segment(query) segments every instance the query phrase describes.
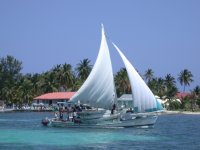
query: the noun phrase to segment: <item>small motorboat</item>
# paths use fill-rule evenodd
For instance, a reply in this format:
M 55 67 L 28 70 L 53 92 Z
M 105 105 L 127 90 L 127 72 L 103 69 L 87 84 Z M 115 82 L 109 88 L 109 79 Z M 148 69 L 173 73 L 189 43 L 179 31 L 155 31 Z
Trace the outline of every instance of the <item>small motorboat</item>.
M 43 119 L 42 119 L 41 123 L 45 126 L 47 126 L 50 122 L 50 121 L 47 117 Z

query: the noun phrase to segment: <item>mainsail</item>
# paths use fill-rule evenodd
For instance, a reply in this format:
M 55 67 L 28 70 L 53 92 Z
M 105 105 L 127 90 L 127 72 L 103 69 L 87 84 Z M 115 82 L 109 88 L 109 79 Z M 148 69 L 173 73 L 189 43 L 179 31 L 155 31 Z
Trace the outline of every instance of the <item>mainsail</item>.
M 160 108 L 158 107 L 162 108 L 161 107 L 153 94 L 144 81 L 140 76 L 132 65 L 129 61 L 117 46 L 113 43 L 114 47 L 116 48 L 124 63 L 127 71 L 131 86 L 133 99 L 134 103 L 133 105 L 135 113 L 136 112 L 149 112 L 156 111 Z
M 94 107 L 99 108 L 111 109 L 116 97 L 115 94 L 115 90 L 113 74 L 111 61 L 108 47 L 106 39 L 104 29 L 102 24 L 102 36 L 101 43 L 98 55 L 96 61 L 90 74 L 82 86 L 70 100 L 71 101 L 75 103 L 79 101 L 83 104 L 89 104 L 89 105 Z

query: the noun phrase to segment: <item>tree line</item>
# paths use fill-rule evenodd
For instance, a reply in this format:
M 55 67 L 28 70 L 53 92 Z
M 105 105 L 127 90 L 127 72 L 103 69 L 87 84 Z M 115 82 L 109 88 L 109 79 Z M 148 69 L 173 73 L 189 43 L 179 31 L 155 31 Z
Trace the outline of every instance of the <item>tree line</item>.
M 22 69 L 22 62 L 13 57 L 9 55 L 0 59 L 0 100 L 4 100 L 5 104 L 15 104 L 19 106 L 23 104 L 29 104 L 32 102 L 33 98 L 39 95 L 50 92 L 67 91 L 77 91 L 81 86 L 88 76 L 92 68 L 91 61 L 88 59 L 84 59 L 79 62 L 74 68 L 69 64 L 60 64 L 55 66 L 51 69 L 45 72 L 38 74 L 40 73 L 29 74 L 31 73 L 23 74 L 21 73 Z M 175 109 L 183 107 L 184 108 L 186 104 L 183 106 L 172 103 L 172 99 L 176 96 L 175 95 L 178 91 L 176 84 L 176 80 L 171 74 L 167 74 L 164 78 L 159 77 L 155 77 L 152 69 L 148 69 L 143 76 L 140 74 L 155 95 L 157 95 L 161 98 L 167 99 L 171 100 L 171 104 L 170 109 Z M 126 70 L 125 68 L 121 68 L 114 76 L 115 84 L 118 97 L 125 93 L 131 93 L 131 88 Z M 183 91 L 185 91 L 185 87 L 190 85 L 191 82 L 193 82 L 193 75 L 189 70 L 185 69 L 179 73 L 177 80 L 183 87 Z M 198 85 L 191 91 L 192 99 L 196 99 L 191 106 L 198 104 L 198 100 L 200 99 L 200 87 Z M 191 100 L 191 97 L 187 98 Z M 191 104 L 191 101 L 188 102 Z

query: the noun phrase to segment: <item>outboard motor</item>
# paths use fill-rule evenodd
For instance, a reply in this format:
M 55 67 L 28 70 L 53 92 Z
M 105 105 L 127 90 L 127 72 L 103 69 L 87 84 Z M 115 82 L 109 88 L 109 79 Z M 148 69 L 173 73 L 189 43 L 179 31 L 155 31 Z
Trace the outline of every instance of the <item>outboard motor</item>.
M 41 123 L 45 126 L 47 126 L 50 122 L 50 121 L 47 117 L 43 119 L 42 119 Z

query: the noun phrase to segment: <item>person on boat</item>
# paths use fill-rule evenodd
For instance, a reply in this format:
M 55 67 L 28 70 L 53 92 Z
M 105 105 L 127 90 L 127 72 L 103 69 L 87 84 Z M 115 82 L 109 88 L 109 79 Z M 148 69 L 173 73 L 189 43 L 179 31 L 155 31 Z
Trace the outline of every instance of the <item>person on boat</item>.
M 60 120 L 63 120 L 63 114 L 64 113 L 60 112 Z
M 62 112 L 65 112 L 66 110 L 64 104 L 61 104 Z
M 134 110 L 131 108 L 130 108 L 125 112 L 128 113 L 134 113 Z
M 112 109 L 111 110 L 111 114 L 114 114 L 114 110 L 116 109 L 116 104 L 114 102 Z
M 62 120 L 63 120 L 63 108 L 61 107 L 59 107 L 59 119 Z
M 56 111 L 55 114 L 54 113 L 55 116 L 56 121 L 58 119 L 58 115 Z
M 65 109 L 67 113 L 67 118 L 66 116 L 67 120 L 68 121 L 69 121 L 70 109 L 67 107 L 65 107 Z
M 68 110 L 69 112 L 68 113 L 69 119 L 73 117 L 73 107 L 72 106 L 68 106 Z
M 76 110 L 77 112 L 81 112 L 82 110 L 81 106 L 76 106 Z
M 72 106 L 73 114 L 72 122 L 73 120 L 74 122 L 76 115 L 76 104 L 73 108 Z

